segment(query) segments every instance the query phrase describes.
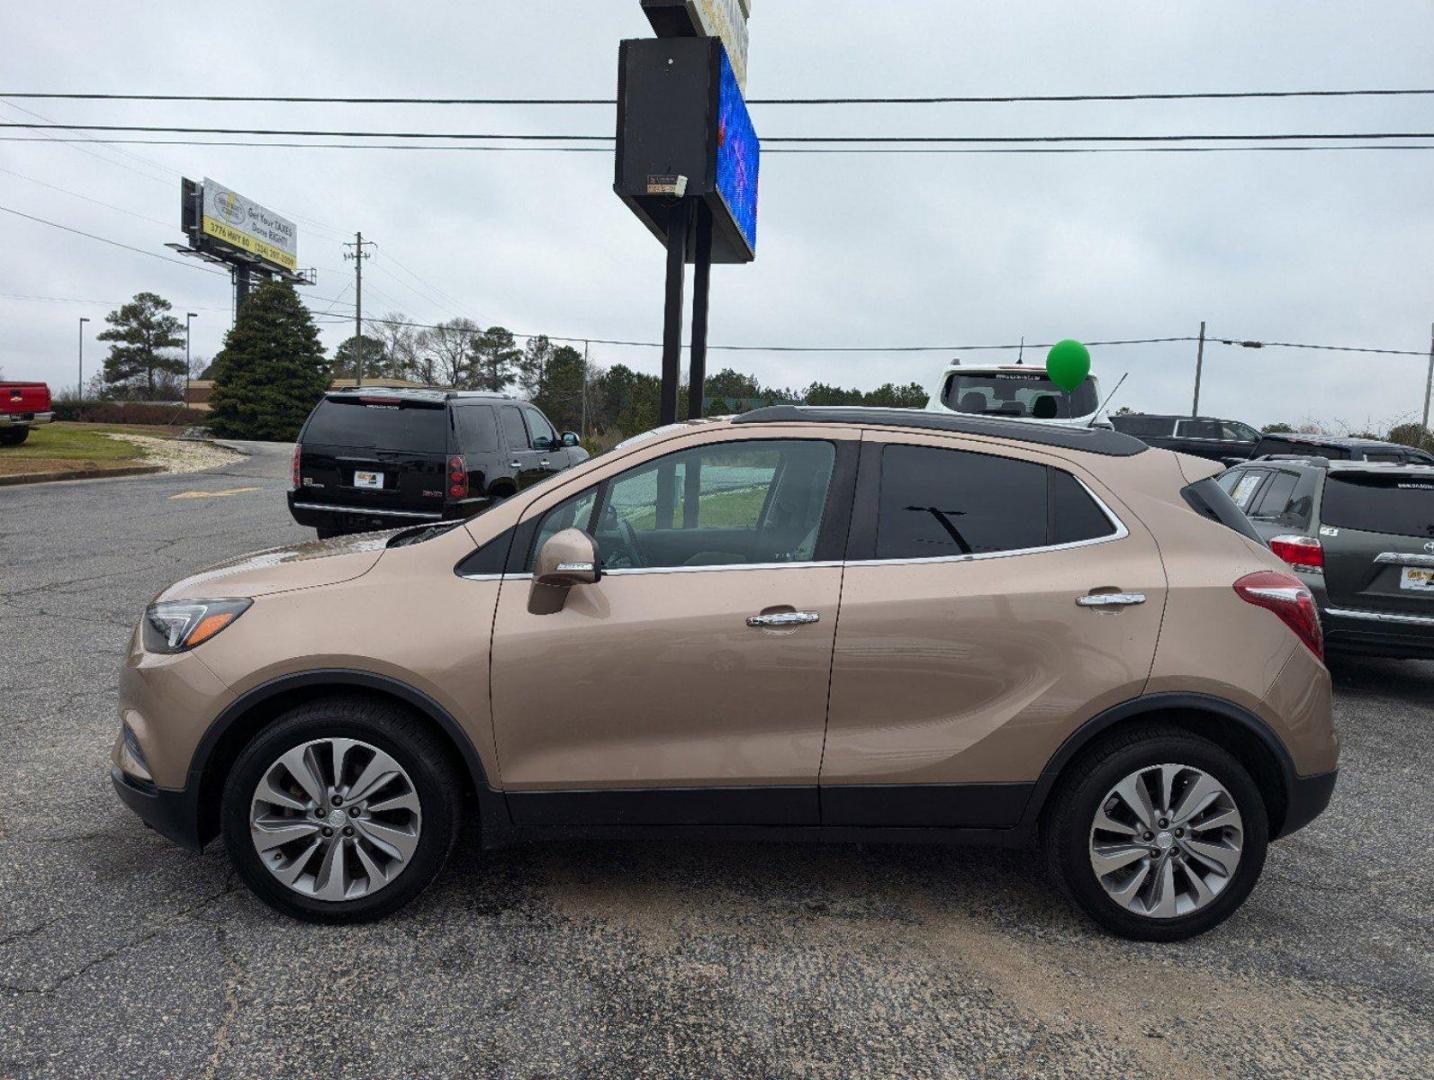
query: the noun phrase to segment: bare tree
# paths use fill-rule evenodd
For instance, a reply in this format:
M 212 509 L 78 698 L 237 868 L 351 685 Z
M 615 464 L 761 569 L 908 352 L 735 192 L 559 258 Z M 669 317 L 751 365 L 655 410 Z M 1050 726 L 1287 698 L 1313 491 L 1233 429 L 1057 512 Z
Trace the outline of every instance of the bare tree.
M 438 382 L 454 388 L 468 388 L 471 383 L 475 344 L 482 333 L 481 328 L 470 319 L 459 317 L 425 330 L 420 337 L 422 354 L 432 362 Z
M 431 383 L 436 372 L 431 364 L 425 365 L 420 332 L 404 313 L 395 311 L 368 321 L 366 330 L 367 334 L 382 342 L 386 368 L 381 374 L 397 378 L 416 378 Z

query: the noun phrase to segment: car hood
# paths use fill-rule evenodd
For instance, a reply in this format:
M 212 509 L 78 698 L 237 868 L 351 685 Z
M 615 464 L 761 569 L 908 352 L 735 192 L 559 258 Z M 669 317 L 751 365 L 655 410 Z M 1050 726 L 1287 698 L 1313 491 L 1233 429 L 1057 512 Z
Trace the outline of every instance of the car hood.
M 162 600 L 250 597 L 341 583 L 361 576 L 371 570 L 382 555 L 393 532 L 385 531 L 314 541 L 252 553 L 220 563 L 174 583 L 155 599 Z

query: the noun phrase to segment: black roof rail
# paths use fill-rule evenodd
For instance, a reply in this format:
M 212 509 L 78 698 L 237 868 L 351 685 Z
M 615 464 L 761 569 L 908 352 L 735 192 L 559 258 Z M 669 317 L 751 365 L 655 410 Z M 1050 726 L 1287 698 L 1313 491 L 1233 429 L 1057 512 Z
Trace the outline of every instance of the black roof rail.
M 984 436 L 1117 457 L 1135 456 L 1150 449 L 1142 440 L 1108 428 L 1048 424 L 1037 421 L 1012 421 L 967 414 L 937 412 L 928 410 L 842 406 L 811 406 L 773 405 L 734 416 L 732 424 L 815 423 L 914 428 Z

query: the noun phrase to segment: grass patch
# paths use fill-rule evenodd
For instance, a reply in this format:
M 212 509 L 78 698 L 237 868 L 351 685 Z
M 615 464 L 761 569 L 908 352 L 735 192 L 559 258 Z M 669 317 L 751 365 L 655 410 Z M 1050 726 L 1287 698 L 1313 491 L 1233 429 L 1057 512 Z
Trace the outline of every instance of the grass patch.
M 134 445 L 107 437 L 107 432 L 131 432 L 148 435 L 157 433 L 145 425 L 103 425 L 63 422 L 33 427 L 25 443 L 18 446 L 0 447 L 0 476 L 85 469 L 119 468 L 143 461 L 143 452 Z
M 703 528 L 755 528 L 768 492 L 766 484 L 707 495 L 701 501 L 698 525 Z M 638 532 L 655 529 L 656 512 L 654 507 L 628 519 L 629 524 Z M 684 518 L 682 486 L 679 477 L 673 520 L 673 528 L 683 527 Z

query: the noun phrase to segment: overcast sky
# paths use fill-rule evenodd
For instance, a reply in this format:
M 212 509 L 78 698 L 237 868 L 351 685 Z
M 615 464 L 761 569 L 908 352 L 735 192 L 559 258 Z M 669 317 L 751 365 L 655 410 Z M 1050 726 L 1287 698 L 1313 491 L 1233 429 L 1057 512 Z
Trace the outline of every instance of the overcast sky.
M 713 271 L 712 344 L 915 345 L 1194 335 L 1204 318 L 1215 336 L 1424 350 L 1434 315 L 1434 152 L 1035 155 L 767 155 L 762 166 L 757 262 Z M 178 239 L 179 176 L 211 177 L 299 222 L 299 263 L 319 268 L 310 306 L 351 315 L 352 273 L 340 243 L 358 229 L 379 244 L 365 270 L 365 311 L 401 311 L 424 323 L 461 315 L 527 333 L 655 341 L 661 334 L 662 247 L 612 194 L 610 155 L 0 143 L 0 205 L 158 253 Z M 809 0 L 754 0 L 747 93 L 750 97 L 1078 93 L 1434 86 L 1434 7 L 1423 0 L 1360 4 L 1205 2 L 1199 4 Z M 533 0 L 402 3 L 250 3 L 241 10 L 53 0 L 0 7 L 0 90 L 329 95 L 612 96 L 619 39 L 651 34 L 635 0 Z M 161 293 L 195 320 L 194 352 L 212 356 L 230 322 L 227 280 L 0 213 L 0 366 L 8 377 L 74 383 L 78 316 L 97 333 L 108 310 L 141 289 Z M 1320 131 L 1434 131 L 1434 97 L 1330 100 L 753 108 L 758 134 L 1051 134 Z M 1213 347 L 1207 348 L 1203 412 L 1261 422 L 1310 418 L 1364 428 L 1419 415 L 1426 364 L 1418 358 Z M 610 107 L 416 107 L 19 101 L 18 105 L 60 122 L 610 134 Z M 929 382 L 948 354 L 715 353 L 711 367 L 734 366 L 777 385 Z M 1176 412 L 1190 408 L 1194 344 L 1096 348 L 1095 369 L 1109 385 L 1130 372 L 1116 405 Z M 595 345 L 594 359 L 657 372 L 658 350 Z M 104 346 L 87 340 L 86 370 L 99 365 Z M 0 99 L 4 121 L 33 119 Z M 331 350 L 349 330 L 325 324 Z M 969 363 L 1003 354 L 962 352 Z

